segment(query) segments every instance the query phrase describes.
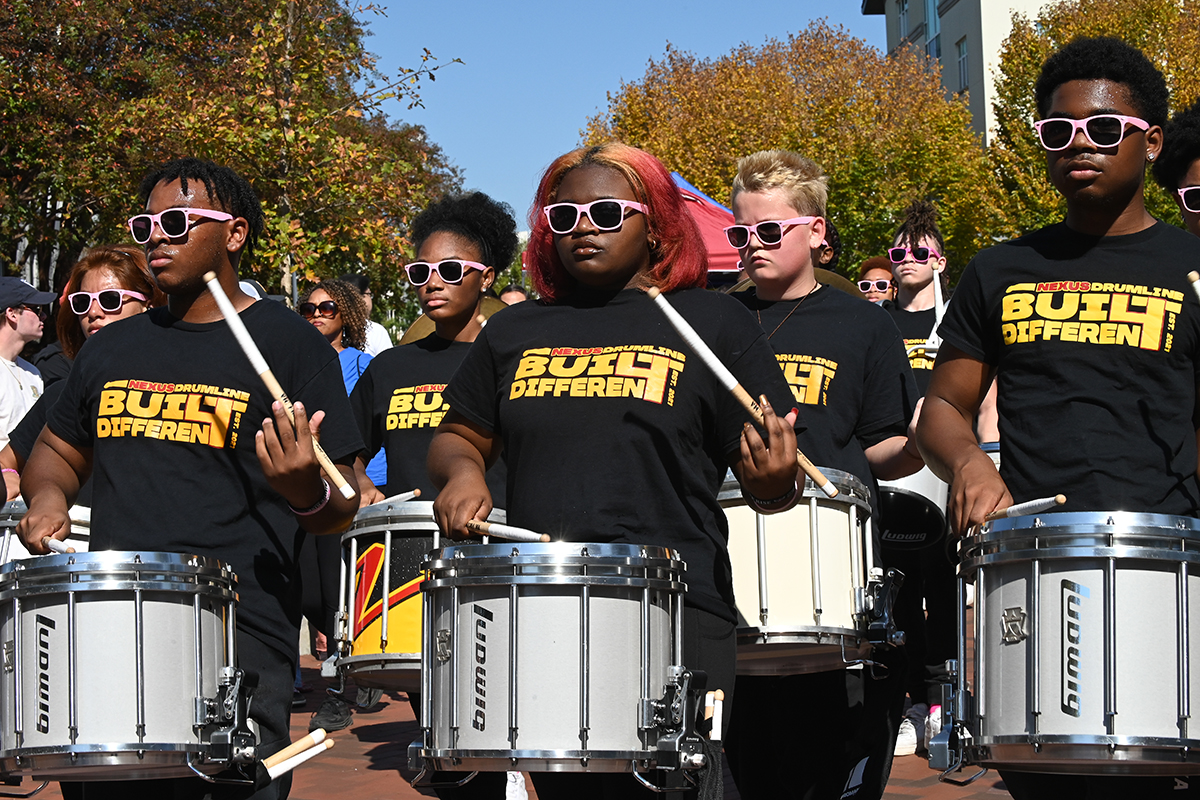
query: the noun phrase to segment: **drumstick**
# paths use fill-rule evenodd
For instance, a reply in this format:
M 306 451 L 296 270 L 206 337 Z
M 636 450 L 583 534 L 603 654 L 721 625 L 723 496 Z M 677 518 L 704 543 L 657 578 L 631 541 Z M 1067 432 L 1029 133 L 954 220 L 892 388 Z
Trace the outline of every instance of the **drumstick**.
M 402 493 L 386 498 L 370 505 L 376 505 L 388 503 L 396 503 L 407 502 L 420 496 L 421 492 L 418 488 L 411 491 Z
M 478 535 L 491 536 L 514 541 L 535 542 L 549 542 L 551 536 L 522 528 L 496 523 L 474 520 L 469 520 L 466 524 L 467 530 Z
M 42 540 L 42 544 L 48 549 L 56 553 L 65 554 L 77 552 L 63 541 L 45 535 Z
M 310 748 L 267 769 L 270 779 L 274 780 L 319 754 L 333 747 L 335 742 L 331 739 L 327 739 L 321 743 Z
M 985 522 L 1037 513 L 1065 503 L 1066 499 L 1065 495 L 1059 494 L 1052 497 L 1037 499 L 1013 505 L 1006 508 L 993 511 L 985 517 Z
M 714 738 L 721 739 L 723 708 L 724 692 L 720 689 L 713 690 L 713 701 L 712 728 L 710 734 L 710 739 Z
M 218 281 L 215 273 L 209 272 L 203 277 L 222 314 L 242 349 L 273 398 L 281 403 L 289 419 L 295 425 L 295 420 L 292 404 L 270 369 L 231 302 Z M 314 437 L 312 444 L 318 463 L 345 499 L 352 499 L 355 495 L 355 489 L 351 487 Z
M 646 293 L 659 306 L 677 332 L 709 368 L 723 385 L 741 404 L 761 426 L 765 426 L 764 415 L 760 407 L 690 325 L 670 304 L 657 287 L 651 287 Z M 796 452 L 798 464 L 805 473 L 829 498 L 838 496 L 838 490 L 798 448 Z
M 1196 293 L 1200 298 L 1200 272 L 1190 271 L 1187 276 L 1189 281 L 1191 282 Z
M 317 745 L 326 740 L 328 734 L 323 728 L 318 728 L 300 739 L 293 742 L 286 747 L 263 760 L 263 765 L 269 769 L 274 766 Z

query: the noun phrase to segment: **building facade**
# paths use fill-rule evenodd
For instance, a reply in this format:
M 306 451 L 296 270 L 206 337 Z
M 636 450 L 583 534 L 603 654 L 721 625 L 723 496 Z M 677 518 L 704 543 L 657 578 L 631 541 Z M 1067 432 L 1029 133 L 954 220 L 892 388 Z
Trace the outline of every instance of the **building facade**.
M 862 0 L 862 14 L 867 15 L 886 15 L 887 49 L 892 53 L 901 47 L 916 47 L 940 61 L 942 71 L 942 83 L 950 97 L 966 91 L 974 129 L 981 134 L 986 145 L 994 125 L 993 102 L 995 95 L 994 83 L 1002 44 L 1011 31 L 1012 14 L 1019 13 L 1034 19 L 1041 8 L 1061 0 Z

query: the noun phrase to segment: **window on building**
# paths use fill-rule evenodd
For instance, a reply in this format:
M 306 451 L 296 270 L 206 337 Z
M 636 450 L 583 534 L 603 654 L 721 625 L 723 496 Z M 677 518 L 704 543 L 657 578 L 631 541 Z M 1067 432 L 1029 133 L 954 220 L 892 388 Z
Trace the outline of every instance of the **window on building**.
M 908 0 L 897 0 L 899 33 L 900 38 L 903 39 L 907 37 L 909 33 Z
M 964 37 L 957 42 L 957 60 L 959 84 L 958 91 L 965 91 L 969 84 L 969 67 L 967 38 Z
M 926 51 L 929 56 L 936 59 L 941 59 L 940 36 L 940 20 L 937 9 L 938 0 L 925 0 L 924 6 L 925 12 L 925 25 Z

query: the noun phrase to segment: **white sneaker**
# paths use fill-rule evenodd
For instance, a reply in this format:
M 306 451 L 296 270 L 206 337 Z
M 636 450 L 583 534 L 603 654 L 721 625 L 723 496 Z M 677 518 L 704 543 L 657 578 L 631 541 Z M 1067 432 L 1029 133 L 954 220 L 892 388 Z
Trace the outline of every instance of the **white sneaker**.
M 505 800 L 527 800 L 528 795 L 523 773 L 511 771 L 507 773 L 507 780 Z
M 939 704 L 931 707 L 925 724 L 924 741 L 924 751 L 929 750 L 931 740 L 941 732 L 942 724 L 942 716 L 941 712 L 942 708 Z
M 917 747 L 917 733 L 916 728 L 912 721 L 906 718 L 903 719 L 899 728 L 894 751 L 894 756 L 898 757 L 905 756 L 914 755 Z

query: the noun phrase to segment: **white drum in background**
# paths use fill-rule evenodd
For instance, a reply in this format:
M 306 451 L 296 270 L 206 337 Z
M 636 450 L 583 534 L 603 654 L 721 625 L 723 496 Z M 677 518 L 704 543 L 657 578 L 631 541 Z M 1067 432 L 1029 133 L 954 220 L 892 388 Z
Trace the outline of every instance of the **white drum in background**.
M 974 703 L 965 702 L 966 760 L 990 767 L 1079 774 L 1184 775 L 1200 773 L 1200 721 L 1193 722 L 1193 701 L 1200 698 L 1200 519 L 1121 511 L 1037 514 L 997 521 L 960 545 L 962 577 L 976 580 Z
M 424 576 L 422 563 L 427 553 L 439 547 L 439 532 L 433 516 L 433 502 L 423 501 L 374 504 L 359 511 L 349 531 L 342 535 L 343 558 L 340 585 L 341 610 L 338 616 L 338 668 L 353 676 L 358 685 L 410 692 L 419 691 L 421 685 L 422 609 L 421 584 Z M 489 514 L 489 522 L 505 523 L 505 511 L 496 509 Z
M 998 470 L 1000 466 L 1000 442 L 985 442 L 980 444 L 980 448 L 990 457 Z
M 881 546 L 902 549 L 919 549 L 935 544 L 943 539 L 947 527 L 948 485 L 940 479 L 926 466 L 916 473 L 896 481 L 879 481 L 880 501 L 880 518 L 877 522 L 880 532 Z
M 864 658 L 872 647 L 865 638 L 869 568 L 872 560 L 869 520 L 871 510 L 869 488 L 850 473 L 823 467 L 819 468 L 840 492 L 831 500 L 806 477 L 801 502 L 787 512 L 762 516 L 746 505 L 735 477 L 729 473 L 718 497 L 729 523 L 729 546 L 735 596 L 739 616 L 737 673 L 747 675 L 784 675 L 840 669 Z
M 449 546 L 431 555 L 425 584 L 425 633 L 422 716 L 423 746 L 414 743 L 409 755 L 433 769 L 465 771 L 641 772 L 666 763 L 659 746 L 672 726 L 655 719 L 655 704 L 675 679 L 682 656 L 683 563 L 673 550 L 651 546 L 555 542 Z
M 0 512 L 0 565 L 12 559 L 26 559 L 34 556 L 27 549 L 15 531 L 16 526 L 26 514 L 28 508 L 22 499 L 6 502 Z M 90 536 L 90 507 L 77 505 L 70 508 L 71 534 L 64 541 L 78 552 L 85 552 L 89 550 Z
M 0 772 L 54 780 L 104 780 L 182 777 L 226 768 L 209 760 L 208 725 L 232 709 L 218 709 L 235 671 L 234 632 L 236 578 L 228 566 L 214 559 L 170 553 L 107 551 L 90 553 L 39 556 L 0 567 L 0 643 L 4 657 L 0 679 Z

